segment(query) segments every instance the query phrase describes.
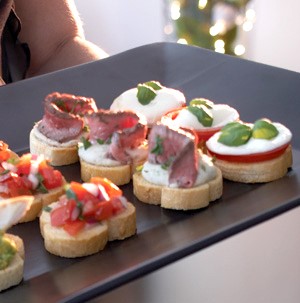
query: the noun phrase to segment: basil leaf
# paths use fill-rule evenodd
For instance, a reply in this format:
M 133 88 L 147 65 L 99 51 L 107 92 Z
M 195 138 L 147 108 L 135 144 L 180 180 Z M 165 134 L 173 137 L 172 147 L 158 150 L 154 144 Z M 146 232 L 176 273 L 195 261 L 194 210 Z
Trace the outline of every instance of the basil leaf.
M 218 142 L 228 146 L 239 146 L 247 143 L 251 136 L 252 132 L 250 127 L 244 124 L 237 122 L 231 122 L 226 125 L 226 126 L 222 128 L 220 138 L 219 136 Z
M 203 126 L 208 127 L 212 126 L 213 120 L 213 118 L 211 114 L 207 112 L 207 110 L 202 106 L 197 106 L 189 105 L 187 108 L 192 114 L 196 116 L 198 120 Z
M 142 105 L 146 105 L 150 103 L 156 96 L 156 94 L 155 90 L 151 87 L 145 84 L 138 84 L 137 91 L 138 89 L 137 96 L 138 100 Z
M 44 205 L 43 210 L 47 212 L 51 212 L 52 210 L 53 209 L 49 206 L 45 206 Z
M 278 131 L 276 127 L 270 122 L 264 119 L 260 120 L 257 120 L 254 124 L 252 132 L 252 137 L 258 139 L 265 139 L 269 140 L 277 136 L 279 132 Z
M 157 81 L 151 81 L 143 83 L 148 86 L 149 86 L 155 90 L 159 90 L 163 88 L 163 86 Z
M 48 193 L 48 189 L 44 186 L 43 182 L 44 180 L 43 176 L 39 173 L 37 173 L 36 176 L 39 182 L 38 187 L 37 186 L 36 191 L 37 191 L 41 193 Z
M 207 107 L 208 109 L 212 109 L 214 104 L 212 101 L 202 98 L 195 98 L 190 101 L 190 105 L 203 105 Z
M 4 175 L 10 172 L 10 170 L 7 169 L 3 170 L 0 174 L 0 176 Z
M 96 140 L 98 144 L 103 145 L 105 142 L 105 140 L 99 139 Z
M 81 137 L 81 141 L 83 144 L 83 146 L 85 150 L 89 148 L 90 146 L 91 148 L 91 144 L 92 145 L 90 141 L 84 137 Z
M 159 155 L 163 154 L 163 139 L 159 136 L 157 136 L 156 139 L 156 144 L 155 146 L 150 152 L 154 154 Z
M 76 201 L 78 201 L 77 195 L 75 193 L 70 187 L 67 191 L 66 189 L 66 196 L 68 199 L 72 199 Z

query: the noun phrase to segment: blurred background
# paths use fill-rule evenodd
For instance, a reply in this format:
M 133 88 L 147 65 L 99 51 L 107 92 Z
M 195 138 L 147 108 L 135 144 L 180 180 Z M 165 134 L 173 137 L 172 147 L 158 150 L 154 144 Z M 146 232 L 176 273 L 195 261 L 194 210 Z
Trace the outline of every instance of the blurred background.
M 300 41 L 298 37 L 300 4 L 300 0 L 226 0 L 222 1 L 212 0 L 153 0 L 149 1 L 133 0 L 116 0 L 112 1 L 98 0 L 75 0 L 76 4 L 82 18 L 87 39 L 98 45 L 111 55 L 114 55 L 135 47 L 156 42 L 166 41 L 198 45 L 215 51 L 274 66 L 300 72 Z M 300 225 L 300 207 L 230 238 L 124 286 L 102 297 L 99 302 L 116 302 L 124 297 L 129 302 L 141 302 L 145 303 L 156 302 L 204 302 L 208 303 L 221 302 L 277 303 L 286 302 L 293 303 L 300 302 L 300 239 L 299 235 Z

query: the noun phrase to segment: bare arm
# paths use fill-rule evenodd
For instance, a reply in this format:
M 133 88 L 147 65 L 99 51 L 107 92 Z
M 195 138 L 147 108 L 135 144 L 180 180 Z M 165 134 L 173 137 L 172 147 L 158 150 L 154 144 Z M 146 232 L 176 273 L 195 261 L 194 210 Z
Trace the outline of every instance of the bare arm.
M 28 77 L 49 72 L 68 67 L 96 60 L 103 58 L 107 56 L 105 52 L 93 44 L 85 40 L 80 19 L 73 0 L 15 0 L 15 8 L 17 13 L 21 20 L 22 25 L 22 29 L 19 36 L 21 41 L 28 43 L 31 53 L 31 61 L 28 73 Z

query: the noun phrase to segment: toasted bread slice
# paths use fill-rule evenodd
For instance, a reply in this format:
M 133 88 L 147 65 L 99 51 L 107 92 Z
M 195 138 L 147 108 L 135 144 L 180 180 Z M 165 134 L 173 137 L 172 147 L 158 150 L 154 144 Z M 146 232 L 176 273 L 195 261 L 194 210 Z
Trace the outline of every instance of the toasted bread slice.
M 208 206 L 209 203 L 221 197 L 223 190 L 223 180 L 221 171 L 217 168 L 217 174 L 215 178 L 207 183 L 191 188 L 174 188 L 153 184 L 144 179 L 141 172 L 136 172 L 133 176 L 133 190 L 136 197 L 141 201 L 149 204 L 160 205 L 164 208 L 180 210 L 189 210 L 202 208 Z
M 30 133 L 30 139 L 29 137 L 30 145 L 30 153 L 33 154 L 40 155 L 44 154 L 45 158 L 49 159 L 51 165 L 56 166 L 60 166 L 72 164 L 78 162 L 79 158 L 78 157 L 78 151 L 77 144 L 69 146 L 61 147 L 53 146 L 45 142 L 40 140 L 35 134 L 33 128 Z
M 216 158 L 214 164 L 221 169 L 224 178 L 232 181 L 246 183 L 259 183 L 270 182 L 278 179 L 283 177 L 291 166 L 293 161 L 292 156 L 292 149 L 290 145 L 282 155 L 276 158 L 270 160 L 254 163 L 237 163 L 221 160 Z
M 23 240 L 20 238 L 18 236 L 6 233 L 5 236 L 15 243 L 17 250 L 17 252 L 14 257 L 12 261 L 8 267 L 4 269 L 0 270 L 0 291 L 4 290 L 8 288 L 19 284 L 21 281 L 23 277 L 24 263 L 24 247 Z

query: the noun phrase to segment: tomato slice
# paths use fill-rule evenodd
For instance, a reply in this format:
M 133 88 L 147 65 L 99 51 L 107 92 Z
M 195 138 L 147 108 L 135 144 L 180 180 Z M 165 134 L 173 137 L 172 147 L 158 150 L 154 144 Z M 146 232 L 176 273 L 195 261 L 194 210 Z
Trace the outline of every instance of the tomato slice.
M 76 236 L 85 226 L 85 221 L 81 220 L 74 220 L 76 221 L 66 222 L 63 227 L 63 228 L 68 234 L 72 236 Z
M 51 225 L 57 227 L 63 226 L 65 224 L 66 218 L 66 207 L 67 206 L 63 205 L 52 210 L 50 214 L 51 220 Z
M 51 166 L 45 165 L 44 164 L 39 166 L 39 172 L 42 176 L 44 180 L 43 179 L 43 184 L 47 189 L 51 189 L 56 188 L 63 185 L 63 180 L 61 172 L 57 170 L 54 170 Z
M 98 203 L 96 212 L 95 213 L 95 219 L 99 221 L 108 219 L 112 216 L 114 212 L 113 205 L 110 201 L 103 201 Z
M 289 143 L 286 144 L 281 146 L 277 148 L 270 151 L 252 154 L 246 155 L 224 155 L 213 152 L 212 151 L 208 149 L 208 151 L 210 155 L 215 157 L 218 159 L 230 162 L 245 163 L 253 163 L 265 161 L 273 159 L 278 157 L 283 154 L 289 145 Z
M 102 185 L 105 189 L 109 197 L 121 196 L 122 194 L 122 190 L 116 185 L 108 179 L 107 178 L 93 177 L 92 176 L 91 181 L 90 179 L 91 183 Z

